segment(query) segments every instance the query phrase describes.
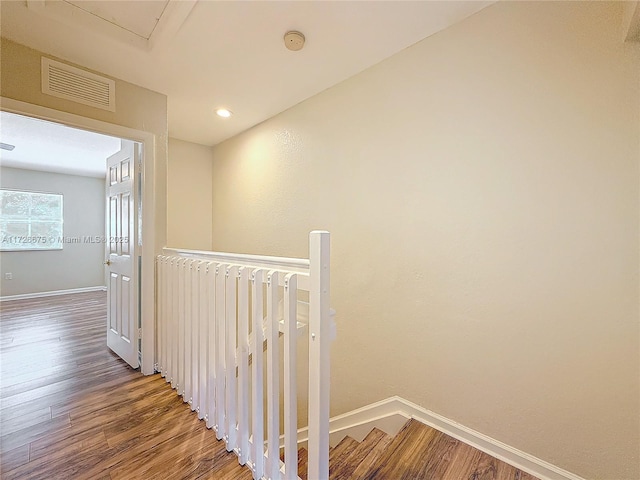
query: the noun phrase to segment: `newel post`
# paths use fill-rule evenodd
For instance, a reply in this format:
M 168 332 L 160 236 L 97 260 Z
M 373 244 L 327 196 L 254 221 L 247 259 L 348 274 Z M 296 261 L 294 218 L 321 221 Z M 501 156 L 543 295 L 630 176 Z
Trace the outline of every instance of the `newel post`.
M 308 479 L 327 480 L 329 476 L 329 420 L 330 380 L 330 234 L 326 231 L 311 231 L 310 236 L 310 245 L 309 258 L 310 262 L 309 315 L 309 385 L 308 428 Z

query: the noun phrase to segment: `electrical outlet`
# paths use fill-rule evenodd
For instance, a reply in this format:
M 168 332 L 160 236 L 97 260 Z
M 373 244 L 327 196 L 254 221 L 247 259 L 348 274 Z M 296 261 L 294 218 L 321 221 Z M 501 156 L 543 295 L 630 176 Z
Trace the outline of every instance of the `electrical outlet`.
M 5 279 L 8 280 L 12 280 L 13 278 L 12 273 L 10 272 L 6 273 L 5 274 Z

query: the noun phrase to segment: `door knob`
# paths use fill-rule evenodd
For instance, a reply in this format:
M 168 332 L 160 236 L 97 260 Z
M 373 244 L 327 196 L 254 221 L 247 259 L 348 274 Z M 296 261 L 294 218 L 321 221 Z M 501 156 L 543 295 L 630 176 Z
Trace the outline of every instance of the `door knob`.
M 111 265 L 111 261 L 109 260 L 107 260 L 103 263 L 108 266 Z

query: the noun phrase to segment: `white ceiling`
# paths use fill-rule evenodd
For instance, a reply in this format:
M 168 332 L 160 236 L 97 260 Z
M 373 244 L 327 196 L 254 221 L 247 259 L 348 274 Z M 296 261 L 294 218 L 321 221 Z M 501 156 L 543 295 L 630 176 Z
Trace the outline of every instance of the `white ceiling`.
M 120 149 L 120 139 L 49 122 L 0 111 L 0 142 L 16 146 L 12 151 L 0 150 L 0 166 L 11 167 L 97 177 L 106 177 L 106 158 Z
M 212 145 L 243 131 L 344 80 L 430 35 L 466 18 L 494 1 L 205 1 L 78 1 L 30 0 L 26 2 L 0 1 L 2 36 L 58 57 L 168 95 L 169 130 L 170 136 L 207 145 Z M 306 38 L 305 48 L 298 52 L 286 51 L 282 37 L 291 28 L 303 32 Z M 230 119 L 221 119 L 213 113 L 221 105 L 235 112 Z
M 68 3 L 107 22 L 117 25 L 124 29 L 145 39 L 149 39 L 154 30 L 168 3 L 168 0 L 158 0 L 136 1 L 128 2 L 126 9 L 122 8 L 119 2 L 113 2 L 86 0 L 64 0 Z

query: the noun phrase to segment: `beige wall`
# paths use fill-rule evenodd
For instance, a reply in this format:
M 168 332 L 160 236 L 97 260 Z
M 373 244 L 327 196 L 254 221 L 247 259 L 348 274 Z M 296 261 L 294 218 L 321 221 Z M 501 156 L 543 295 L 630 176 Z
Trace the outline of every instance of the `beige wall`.
M 99 286 L 105 286 L 104 257 L 105 247 L 103 243 L 90 243 L 82 241 L 83 237 L 103 237 L 105 233 L 105 179 L 3 167 L 0 170 L 0 188 L 63 194 L 63 205 L 64 237 L 79 238 L 80 243 L 65 243 L 62 250 L 38 251 L 17 251 L 0 253 L 0 294 L 4 296 Z M 5 280 L 6 272 L 12 272 L 13 280 Z
M 204 250 L 212 250 L 212 148 L 176 139 L 170 137 L 169 142 L 168 182 L 168 237 L 167 244 L 173 247 Z
M 213 245 L 216 250 L 305 257 L 308 231 L 318 227 L 332 232 L 332 305 L 337 309 L 338 337 L 332 348 L 332 416 L 395 394 L 586 478 L 633 479 L 640 478 L 639 261 L 640 53 L 637 45 L 620 43 L 621 3 L 500 2 L 215 148 L 213 175 Z

